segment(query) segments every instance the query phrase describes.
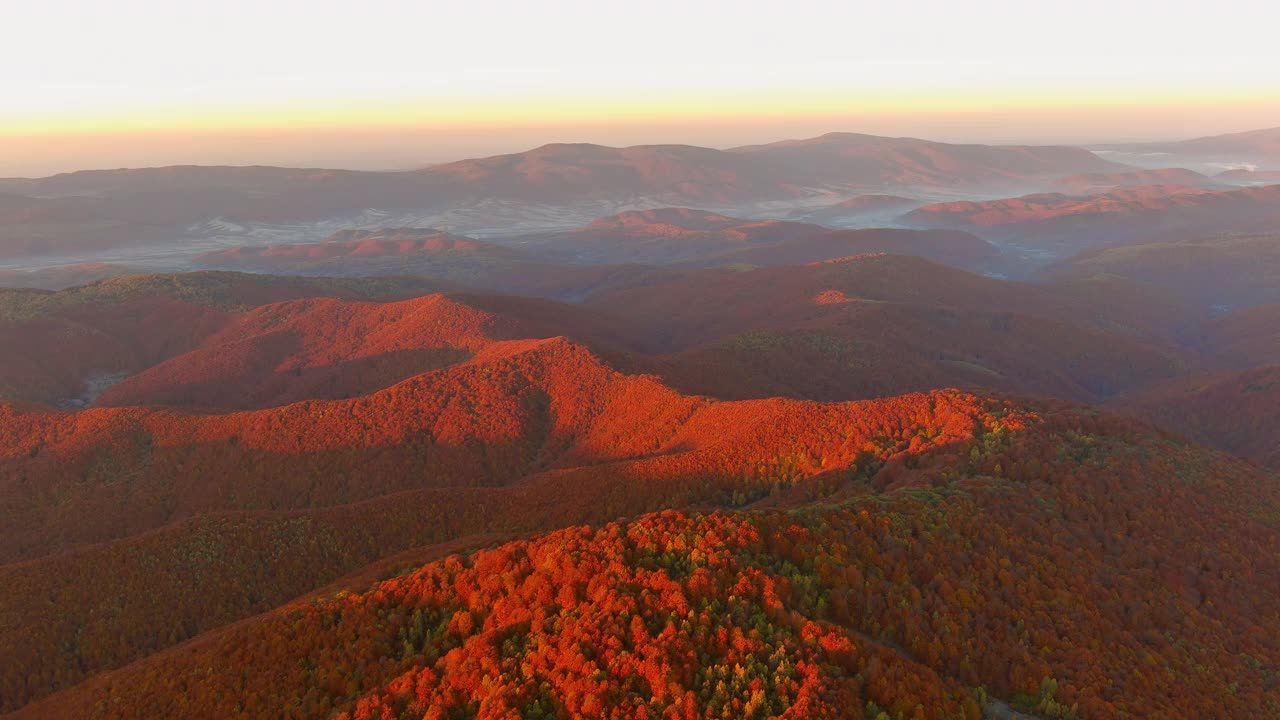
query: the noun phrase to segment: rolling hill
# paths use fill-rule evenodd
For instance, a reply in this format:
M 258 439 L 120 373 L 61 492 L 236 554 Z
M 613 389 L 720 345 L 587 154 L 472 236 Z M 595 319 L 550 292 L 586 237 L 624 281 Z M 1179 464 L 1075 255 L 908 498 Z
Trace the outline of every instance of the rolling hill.
M 1280 185 L 1217 191 L 1181 186 L 1159 186 L 1124 188 L 1099 195 L 1078 197 L 1055 194 L 1040 194 L 992 201 L 943 203 L 922 207 L 903 216 L 903 222 L 914 227 L 953 229 L 974 232 L 992 241 L 1029 247 L 1059 256 L 1088 247 L 1192 239 L 1222 233 L 1264 232 L 1273 229 L 1280 220 Z
M 814 138 L 735 148 L 730 151 L 769 165 L 781 177 L 794 178 L 797 183 L 823 183 L 872 191 L 901 187 L 932 188 L 970 187 L 989 190 L 1019 188 L 1065 174 L 1119 170 L 1123 167 L 1079 148 L 1060 146 L 998 146 L 945 144 L 912 138 L 895 138 L 836 132 Z
M 230 409 L 265 407 L 312 399 L 334 399 L 367 394 L 422 372 L 463 362 L 490 344 L 499 319 L 436 294 L 417 299 L 388 303 L 351 303 L 333 299 L 309 299 L 260 306 L 240 317 L 190 351 L 157 364 L 114 385 L 95 400 L 97 406 L 160 405 Z
M 586 306 L 616 320 L 641 354 L 630 357 L 635 369 L 659 373 L 682 390 L 728 397 L 757 397 L 778 394 L 827 399 L 890 395 L 927 387 L 962 385 L 1093 400 L 1181 371 L 1185 361 L 1178 349 L 1142 333 L 1170 326 L 1164 321 L 1140 329 L 1125 330 L 1125 324 L 1170 312 L 1158 298 L 1131 297 L 1131 303 L 1112 311 L 1107 297 L 1087 291 L 1084 295 L 981 277 L 912 257 L 869 255 L 799 266 L 708 270 L 663 282 L 593 296 Z
M 923 258 L 932 262 L 975 272 L 993 271 L 1003 266 L 1006 262 L 992 244 L 970 233 L 942 230 L 860 229 L 856 230 L 834 230 L 803 236 L 772 245 L 741 249 L 717 259 L 722 264 L 757 265 L 763 266 L 803 264 L 856 255 L 882 253 Z
M 924 257 L 945 264 L 976 270 L 998 268 L 1004 261 L 991 244 L 970 234 L 947 231 L 884 230 L 833 231 L 818 225 L 774 220 L 745 220 L 687 208 L 657 208 L 621 213 L 598 219 L 578 230 L 515 236 L 496 242 L 482 241 L 429 229 L 406 228 L 339 232 L 323 242 L 228 248 L 200 256 L 194 261 L 200 267 L 222 270 L 327 276 L 414 275 L 481 290 L 577 300 L 590 294 L 679 274 L 679 266 L 700 267 L 730 264 L 797 264 L 868 252 L 887 252 Z
M 1033 285 L 977 275 L 917 257 L 879 253 L 868 253 L 797 265 L 766 267 L 724 267 L 692 272 L 590 297 L 583 305 L 618 318 L 627 318 L 626 332 L 637 346 L 663 350 L 685 347 L 697 342 L 726 337 L 758 322 L 789 325 L 816 314 L 856 303 L 916 305 L 946 310 L 1020 314 L 1050 319 L 1166 342 L 1172 341 L 1181 321 L 1199 322 L 1200 317 L 1166 317 L 1169 312 L 1182 312 L 1185 306 L 1166 307 L 1168 294 L 1128 288 L 1126 305 L 1116 306 L 1110 300 L 1118 293 L 1095 284 Z
M 423 170 L 426 174 L 461 184 L 484 196 L 544 200 L 556 197 L 624 199 L 645 196 L 661 201 L 697 201 L 727 204 L 801 196 L 821 187 L 878 189 L 888 187 L 985 187 L 1024 183 L 1060 174 L 1112 170 L 1120 167 L 1082 149 L 1060 146 L 1001 146 L 948 144 L 910 138 L 890 138 L 848 133 L 831 133 L 815 138 L 736 148 L 726 151 L 679 145 L 658 145 L 615 148 L 586 144 L 552 144 L 523 153 L 446 164 Z
M 202 338 L 194 348 L 127 377 L 100 395 L 93 404 L 99 407 L 146 405 L 225 410 L 262 408 L 313 399 L 339 399 L 369 394 L 421 373 L 484 358 L 492 347 L 505 341 L 570 336 L 587 339 L 595 346 L 609 348 L 625 342 L 605 320 L 574 306 L 525 298 L 434 294 L 401 301 L 355 301 L 332 298 L 312 298 L 260 305 L 233 316 L 219 332 Z
M 1265 164 L 1270 169 L 1280 169 L 1280 127 L 1196 138 L 1182 141 L 1145 143 L 1106 146 L 1109 150 L 1127 153 L 1124 157 L 1126 161 L 1131 159 L 1128 154 L 1143 154 L 1167 160 L 1169 155 L 1204 160 L 1214 160 L 1229 163 Z
M 0 398 L 76 407 L 91 403 L 104 386 L 189 350 L 232 323 L 235 313 L 254 306 L 306 297 L 408 297 L 439 289 L 440 285 L 418 279 L 365 279 L 359 280 L 284 278 L 211 272 L 201 273 L 117 277 L 55 292 L 35 290 L 0 290 L 0 369 Z
M 815 225 L 775 220 L 742 220 L 715 213 L 685 208 L 656 208 L 642 211 L 629 211 L 598 219 L 575 231 L 524 236 L 514 240 L 519 248 L 535 250 L 565 262 L 602 264 L 615 263 L 667 264 L 696 261 L 707 261 L 749 247 L 776 245 L 783 242 L 825 232 L 826 228 Z
M 508 271 L 514 265 L 534 263 L 533 259 L 502 246 L 428 228 L 387 228 L 376 230 L 342 230 L 317 243 L 289 243 L 258 246 L 241 246 L 205 253 L 195 258 L 196 265 L 207 269 L 322 276 L 423 275 L 443 278 L 483 278 L 490 274 Z
M 787 178 L 769 175 L 766 168 L 748 159 L 714 149 L 685 145 L 651 145 L 620 148 L 580 143 L 576 144 L 550 144 L 519 153 L 447 163 L 420 170 L 418 175 L 454 189 L 464 199 L 501 199 L 543 203 L 588 200 L 632 201 L 644 197 L 662 203 L 695 201 L 723 205 L 769 198 L 785 198 L 801 194 L 801 188 L 791 187 Z
M 642 211 L 630 211 L 599 219 L 574 232 L 524 236 L 513 241 L 521 249 L 550 255 L 566 262 L 676 264 L 706 266 L 733 264 L 782 265 L 804 263 L 869 252 L 888 252 L 925 257 L 936 262 L 967 268 L 991 267 L 999 264 L 997 253 L 989 243 L 964 233 L 873 229 L 854 231 L 839 231 L 812 224 L 773 220 L 744 220 L 686 208 L 659 208 Z
M 881 224 L 890 224 L 899 215 L 928 203 L 924 201 L 900 196 L 880 194 L 866 194 L 855 196 L 837 203 L 794 210 L 787 216 L 791 219 L 829 225 L 836 227 L 865 226 L 873 222 Z
M 198 256 L 193 263 L 201 268 L 281 275 L 357 278 L 372 277 L 415 277 L 439 287 L 508 293 L 573 301 L 596 291 L 650 281 L 669 272 L 661 268 L 633 263 L 589 265 L 557 259 L 544 252 L 530 252 L 520 239 L 502 245 L 425 228 L 391 228 L 378 230 L 350 230 L 337 232 L 323 242 L 228 248 Z
M 1191 170 L 1173 167 L 1147 170 L 1146 169 L 1103 173 L 1086 173 L 1062 177 L 1054 182 L 1054 189 L 1069 195 L 1083 195 L 1103 193 L 1117 188 L 1151 186 L 1176 186 L 1212 188 L 1219 185 L 1214 179 Z

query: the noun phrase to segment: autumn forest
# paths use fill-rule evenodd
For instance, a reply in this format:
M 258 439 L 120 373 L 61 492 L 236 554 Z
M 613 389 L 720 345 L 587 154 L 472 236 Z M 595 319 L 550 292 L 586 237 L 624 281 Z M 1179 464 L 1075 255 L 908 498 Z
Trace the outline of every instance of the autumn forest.
M 327 720 L 671 719 L 1058 720 L 1280 718 L 1280 184 L 1280 129 L 1157 144 L 1079 146 L 950 143 L 849 133 L 736 147 L 567 144 L 393 172 L 191 165 L 0 179 L 0 715 L 17 720 L 285 718 Z

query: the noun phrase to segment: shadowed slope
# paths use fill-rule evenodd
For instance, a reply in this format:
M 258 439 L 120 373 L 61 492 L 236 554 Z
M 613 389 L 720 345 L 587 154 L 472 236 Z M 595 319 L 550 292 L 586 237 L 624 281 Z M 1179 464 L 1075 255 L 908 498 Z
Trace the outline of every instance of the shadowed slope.
M 665 264 L 694 261 L 709 261 L 747 247 L 772 246 L 791 240 L 826 232 L 822 226 L 776 220 L 744 220 L 687 208 L 659 208 L 645 211 L 630 211 L 598 219 L 580 229 L 571 232 L 530 235 L 520 240 L 520 247 L 537 251 L 568 262 Z
M 714 213 L 683 208 L 662 208 L 643 211 L 629 211 L 597 220 L 578 231 L 527 236 L 519 241 L 521 249 L 550 253 L 570 262 L 608 263 L 631 262 L 701 266 L 736 264 L 780 265 L 805 263 L 870 252 L 887 252 L 925 257 L 937 262 L 966 268 L 989 268 L 998 264 L 998 254 L 989 243 L 969 234 L 956 232 L 873 229 L 839 231 L 806 223 L 771 220 L 741 220 Z
M 1051 278 L 1067 280 L 1100 275 L 1120 277 L 1130 282 L 1151 285 L 1207 308 L 1223 310 L 1280 302 L 1280 235 L 1270 233 L 1259 235 L 1225 236 L 1175 242 L 1165 242 L 1114 248 L 1093 248 L 1051 266 L 1044 272 Z
M 783 265 L 802 264 L 863 254 L 882 253 L 920 257 L 936 263 L 975 271 L 996 269 L 1001 264 L 999 254 L 990 243 L 972 234 L 953 231 L 886 229 L 862 229 L 858 230 L 834 230 L 811 234 L 774 245 L 743 249 L 719 259 L 721 264 L 738 263 L 749 265 Z
M 1229 374 L 1188 377 L 1165 383 L 1132 397 L 1120 399 L 1116 407 L 1202 442 L 1280 471 L 1280 382 L 1280 365 L 1271 365 Z
M 632 357 L 637 366 L 662 374 L 683 390 L 735 397 L 783 394 L 832 399 L 892 394 L 941 385 L 971 385 L 1095 400 L 1158 378 L 1171 377 L 1182 369 L 1181 354 L 1141 334 L 1173 327 L 1169 322 L 1125 330 L 1123 322 L 1143 322 L 1168 310 L 1136 297 L 1117 314 L 1110 314 L 1107 298 L 1060 288 L 1047 288 L 980 277 L 915 258 L 871 255 L 803 266 L 707 271 L 669 282 L 598 296 L 588 306 L 619 319 L 635 343 L 658 358 Z
M 461 282 L 508 270 L 515 265 L 528 265 L 534 260 L 515 251 L 493 244 L 427 228 L 396 228 L 371 231 L 350 230 L 336 233 L 322 242 L 237 247 L 200 255 L 195 262 L 200 266 L 208 268 L 323 276 L 424 275 Z
M 664 269 L 636 264 L 582 265 L 573 259 L 548 257 L 550 248 L 540 246 L 537 253 L 528 251 L 548 237 L 536 235 L 512 241 L 519 249 L 424 228 L 402 228 L 373 231 L 342 231 L 323 242 L 234 248 L 201 255 L 194 261 L 201 267 L 277 274 L 330 277 L 412 276 L 447 287 L 526 295 L 573 301 L 599 290 L 625 287 L 663 275 Z M 610 257 L 624 258 L 636 252 L 610 253 Z M 576 249 L 578 240 L 575 235 L 571 246 Z
M 863 194 L 832 204 L 797 209 L 790 212 L 788 217 L 793 220 L 818 223 L 834 227 L 869 227 L 885 225 L 894 226 L 899 215 L 929 203 L 927 201 L 894 195 L 878 194 Z
M 1210 353 L 1229 366 L 1237 369 L 1263 365 L 1280 364 L 1280 304 L 1271 304 L 1234 312 L 1221 316 L 1206 324 L 1199 340 L 1205 352 Z
M 836 308 L 802 322 L 773 326 L 762 323 L 756 329 L 667 355 L 635 359 L 636 367 L 658 374 L 678 389 L 732 399 L 778 395 L 823 400 L 877 397 L 950 386 L 995 390 L 1094 401 L 1180 373 L 1183 365 L 1178 353 L 1116 335 L 1014 313 L 977 312 L 836 300 Z

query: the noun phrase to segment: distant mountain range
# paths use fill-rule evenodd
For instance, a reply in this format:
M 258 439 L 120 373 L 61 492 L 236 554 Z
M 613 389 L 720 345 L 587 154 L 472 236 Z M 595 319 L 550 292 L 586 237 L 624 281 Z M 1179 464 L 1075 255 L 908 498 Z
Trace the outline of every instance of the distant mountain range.
M 1102 146 L 1101 149 L 1116 150 L 1131 152 L 1157 152 L 1196 157 L 1233 157 L 1242 159 L 1261 158 L 1280 160 L 1280 127 L 1196 138 L 1182 141 L 1120 144 Z
M 1182 141 L 1117 144 L 1095 147 L 1105 157 L 1125 163 L 1149 167 L 1162 167 L 1170 165 L 1199 165 L 1205 170 L 1259 169 L 1266 170 L 1280 170 L 1280 127 L 1197 138 Z
M 1253 172 L 1274 155 L 1279 131 L 1270 130 L 1167 144 L 1103 148 L 1100 155 L 1077 147 L 970 145 L 844 133 L 722 150 L 684 145 L 650 145 L 619 148 L 588 144 L 552 144 L 519 153 L 458 161 L 412 171 L 374 172 L 294 168 L 185 166 L 76 172 L 35 179 L 0 179 L 0 259 L 59 258 L 66 262 L 128 262 L 138 256 L 157 256 L 162 268 L 227 244 L 261 245 L 315 242 L 343 228 L 428 227 L 479 237 L 575 228 L 619 211 L 681 206 L 739 215 L 824 223 L 839 227 L 892 226 L 900 214 L 945 197 L 979 201 L 1051 190 L 1077 195 L 1154 185 L 1209 189 L 1268 182 L 1266 171 Z M 1247 169 L 1214 176 L 1171 165 L 1184 153 L 1240 153 L 1241 162 L 1218 167 Z M 1163 166 L 1140 170 L 1106 158 L 1163 158 Z
M 795 197 L 823 187 L 862 187 L 871 190 L 892 185 L 937 187 L 1006 186 L 1065 173 L 1102 172 L 1119 167 L 1085 150 L 1066 146 L 957 145 L 910 138 L 892 138 L 833 132 L 816 138 L 721 150 L 685 145 L 647 145 L 619 148 L 588 144 L 551 144 L 520 153 L 457 161 L 409 172 L 370 172 L 262 167 L 216 167 L 192 166 L 75 172 L 38 179 L 0 179 L 0 191 L 35 196 L 55 196 L 235 190 L 276 195 L 327 197 L 341 190 L 357 198 L 386 197 L 374 206 L 390 208 L 409 201 L 411 208 L 478 198 L 543 202 L 565 202 L 592 199 L 624 200 L 641 197 L 670 202 L 688 200 L 738 202 Z M 241 196 L 222 199 L 243 213 L 266 212 Z M 222 213 L 245 221 L 257 217 Z M 300 203 L 291 212 L 306 212 L 307 206 Z
M 1120 167 L 1078 147 L 954 145 L 913 139 L 835 133 L 808 140 L 722 150 L 680 145 L 658 145 L 615 148 L 585 144 L 552 144 L 521 153 L 460 161 L 409 172 L 368 172 L 260 167 L 177 167 L 76 172 L 38 179 L 0 179 L 0 258 L 65 254 L 179 242 L 188 237 L 237 231 L 237 225 L 319 222 L 374 210 L 385 213 L 424 211 L 446 214 L 456 208 L 473 208 L 466 222 L 517 233 L 523 227 L 491 204 L 584 208 L 573 215 L 583 222 L 607 207 L 682 205 L 725 207 L 900 188 L 993 193 L 1015 191 L 1065 174 L 1114 171 Z

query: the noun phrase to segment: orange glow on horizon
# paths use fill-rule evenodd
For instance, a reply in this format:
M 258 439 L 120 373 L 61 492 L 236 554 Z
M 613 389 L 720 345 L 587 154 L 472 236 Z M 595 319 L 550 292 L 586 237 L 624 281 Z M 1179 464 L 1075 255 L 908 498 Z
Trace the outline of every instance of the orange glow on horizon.
M 841 93 L 790 92 L 616 97 L 471 99 L 448 103 L 402 102 L 352 104 L 318 102 L 217 109 L 156 108 L 142 112 L 99 112 L 26 117 L 0 125 L 0 177 L 35 177 L 76 170 L 173 165 L 264 165 L 372 170 L 409 169 L 434 163 L 522 151 L 551 142 L 583 142 L 614 146 L 673 143 L 720 148 L 814 136 L 833 131 L 916 137 L 946 142 L 1005 144 L 1078 144 L 1178 139 L 1280 126 L 1280 91 L 1257 92 L 1221 89 L 1213 93 L 1136 94 L 1114 91 L 1065 94 L 1046 90 L 981 94 L 951 90 L 914 94 L 905 92 Z
M 18 116 L 0 124 L 0 137 L 43 137 L 65 135 L 124 135 L 142 133 L 210 133 L 251 131 L 339 129 L 398 130 L 441 128 L 537 128 L 621 122 L 744 122 L 804 118 L 851 118 L 880 115 L 939 115 L 986 114 L 1003 111 L 1030 112 L 1113 110 L 1171 107 L 1280 107 L 1280 89 L 1219 88 L 1211 92 L 1171 91 L 1138 93 L 1121 89 L 1083 89 L 1076 91 L 1029 89 L 989 92 L 949 88 L 926 92 L 889 91 L 849 93 L 791 92 L 572 97 L 466 98 L 445 102 L 408 101 L 354 104 L 349 102 L 317 101 L 287 104 L 210 108 L 155 108 Z
M 634 4 L 551 0 L 544 2 L 413 3 L 402 0 L 271 2 L 168 3 L 152 0 L 109 3 L 46 0 L 15 4 L 5 18 L 16 31 L 0 47 L 0 66 L 13 69 L 0 112 L 0 174 L 150 163 L 341 163 L 383 167 L 525 149 L 547 142 L 738 144 L 809 136 L 835 130 L 958 141 L 1071 143 L 1182 138 L 1280 125 L 1280 60 L 1262 0 L 1219 4 L 1209 13 L 1197 3 L 1082 1 L 1066 4 L 931 0 L 889 3 L 652 0 L 639 9 Z M 390 142 L 412 136 L 414 142 L 396 149 Z M 236 144 L 257 142 L 254 155 Z

